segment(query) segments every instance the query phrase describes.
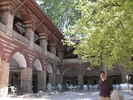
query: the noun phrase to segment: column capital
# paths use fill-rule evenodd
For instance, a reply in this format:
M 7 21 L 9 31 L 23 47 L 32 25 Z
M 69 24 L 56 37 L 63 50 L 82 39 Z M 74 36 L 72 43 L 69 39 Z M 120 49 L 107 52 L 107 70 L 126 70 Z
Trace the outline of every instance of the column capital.
M 23 22 L 26 29 L 27 30 L 29 30 L 34 31 L 31 20 L 27 20 L 29 21 L 25 21 Z
M 10 2 L 7 0 L 1 0 L 0 2 L 1 6 L 0 4 L 1 8 L 1 12 L 2 10 L 5 14 L 5 12 L 10 12 L 11 14 L 10 10 L 11 12 Z
M 54 43 L 50 43 L 50 47 L 54 47 L 55 49 L 56 45 L 55 43 Z
M 33 48 L 34 42 L 34 31 L 30 29 L 29 28 L 26 32 L 25 37 L 29 39 L 30 41 L 29 45 L 32 49 Z
M 43 33 L 39 33 L 40 39 L 42 41 L 47 41 L 47 37 L 48 37 L 46 33 L 44 31 Z
M 56 55 L 56 48 L 55 44 L 50 44 L 50 49 L 51 53 L 54 53 L 52 54 Z

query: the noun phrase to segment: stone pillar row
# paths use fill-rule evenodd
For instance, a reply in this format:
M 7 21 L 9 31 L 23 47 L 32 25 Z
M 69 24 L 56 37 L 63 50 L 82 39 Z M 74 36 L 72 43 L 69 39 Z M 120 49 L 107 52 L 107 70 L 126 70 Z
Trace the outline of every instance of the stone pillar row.
M 9 79 L 9 63 L 4 62 L 6 61 L 1 61 L 0 64 L 0 89 L 3 89 L 3 92 L 5 96 L 8 94 L 8 85 L 9 81 L 8 83 Z M 23 92 L 26 93 L 31 93 L 32 91 L 32 68 L 23 68 L 25 69 L 21 69 L 21 76 L 20 80 L 21 79 L 23 83 Z M 38 71 L 37 73 L 38 87 L 38 91 L 45 91 L 46 89 L 46 70 L 44 71 Z M 49 74 L 49 83 L 50 83 L 54 86 L 55 86 L 58 84 L 56 83 L 63 84 L 63 75 L 58 75 L 58 82 L 57 81 L 56 78 L 57 77 L 56 74 L 56 70 L 54 70 L 54 72 Z M 78 74 L 78 84 L 81 88 L 82 90 L 83 82 L 83 74 L 79 73 Z M 122 74 L 123 82 L 125 82 L 125 74 Z
M 6 30 L 5 31 L 6 35 L 12 38 L 13 36 L 12 29 L 13 31 L 13 22 L 14 16 L 9 13 L 11 12 L 4 12 L 3 16 L 1 18 L 1 22 L 6 25 Z M 31 29 L 33 28 L 28 28 L 27 26 L 25 36 L 28 40 L 29 38 L 30 43 L 29 41 L 29 45 L 32 49 L 34 46 L 34 30 Z M 47 48 L 47 41 L 46 37 L 43 39 L 41 39 L 40 44 L 41 47 L 44 48 L 44 54 L 46 54 Z M 51 44 L 50 46 L 51 46 L 50 50 L 51 48 L 51 54 L 52 52 L 55 56 L 56 54 L 56 49 L 55 44 Z M 62 57 L 62 55 L 60 51 L 59 54 L 58 54 L 61 59 Z M 29 23 L 25 23 L 25 27 L 27 24 Z

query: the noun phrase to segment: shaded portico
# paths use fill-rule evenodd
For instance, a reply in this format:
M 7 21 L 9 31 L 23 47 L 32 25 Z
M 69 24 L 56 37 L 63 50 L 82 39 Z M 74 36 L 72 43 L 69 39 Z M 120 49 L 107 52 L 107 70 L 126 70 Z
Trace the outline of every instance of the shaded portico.
M 112 84 L 118 84 L 122 83 L 122 75 L 120 74 L 122 74 L 119 68 L 114 66 L 113 65 L 113 69 L 111 70 L 107 70 L 107 78 L 111 80 Z
M 96 68 L 92 68 L 88 70 L 88 69 L 85 70 L 83 74 L 84 78 L 84 84 L 88 84 L 89 86 L 89 84 L 94 85 L 98 83 L 99 79 L 99 73 L 97 69 Z
M 66 83 L 74 85 L 78 85 L 78 78 L 77 80 L 78 76 L 78 75 L 75 69 L 73 68 L 69 68 L 65 70 L 63 74 L 63 84 L 67 84 Z

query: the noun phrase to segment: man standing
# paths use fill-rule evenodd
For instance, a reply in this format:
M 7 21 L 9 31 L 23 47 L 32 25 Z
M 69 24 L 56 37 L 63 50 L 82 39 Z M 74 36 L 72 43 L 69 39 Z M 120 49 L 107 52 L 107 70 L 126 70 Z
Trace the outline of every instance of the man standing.
M 98 87 L 100 91 L 99 92 L 99 96 L 98 100 L 111 100 L 110 96 L 113 91 L 113 87 L 111 82 L 107 79 L 105 77 L 105 72 L 103 71 L 100 72 L 100 77 L 101 79 L 98 83 Z

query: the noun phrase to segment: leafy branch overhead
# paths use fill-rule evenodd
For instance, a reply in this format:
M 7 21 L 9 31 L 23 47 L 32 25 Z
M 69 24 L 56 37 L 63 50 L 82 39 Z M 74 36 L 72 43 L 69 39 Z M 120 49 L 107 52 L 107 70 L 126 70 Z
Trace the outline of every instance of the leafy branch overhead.
M 64 34 L 66 39 L 63 44 L 72 45 L 75 49 L 74 54 L 81 54 L 84 62 L 91 62 L 92 66 L 97 66 L 101 65 L 102 61 L 109 68 L 113 67 L 111 66 L 117 64 L 123 66 L 127 69 L 132 69 L 133 65 L 133 0 L 55 0 L 39 0 L 42 1 L 41 7 L 43 8 L 45 12 L 62 32 L 64 32 L 64 28 L 65 29 L 65 33 Z
M 75 24 L 75 21 L 79 19 L 81 15 L 81 14 L 76 8 L 76 4 L 77 6 L 79 2 L 77 1 L 79 0 L 37 0 L 35 1 L 40 1 L 40 5 L 41 7 L 44 11 L 49 17 L 53 22 L 59 29 L 63 34 L 64 30 L 65 29 L 69 26 L 67 25 L 71 25 Z
M 126 69 L 131 69 L 133 66 L 133 62 L 131 58 L 133 58 L 133 13 L 132 15 L 133 7 L 133 1 L 131 0 L 98 0 L 94 2 L 86 0 L 80 0 L 78 5 L 77 6 L 78 10 L 82 12 L 82 16 L 76 23 L 76 25 L 71 26 L 70 25 L 66 31 L 66 34 L 73 34 L 71 38 L 75 38 L 76 40 L 80 40 L 79 43 L 74 45 L 75 48 L 74 54 L 81 54 L 82 56 L 83 61 L 87 62 L 91 62 L 91 64 L 95 66 L 99 66 L 101 63 L 101 58 L 103 63 L 104 62 L 108 68 L 111 68 L 113 64 L 118 64 L 122 66 L 126 67 Z M 65 43 L 70 44 L 70 39 L 70 38 L 65 40 Z M 82 37 L 77 37 L 81 35 L 78 34 L 82 34 Z M 74 44 L 73 41 L 71 41 L 72 44 Z

